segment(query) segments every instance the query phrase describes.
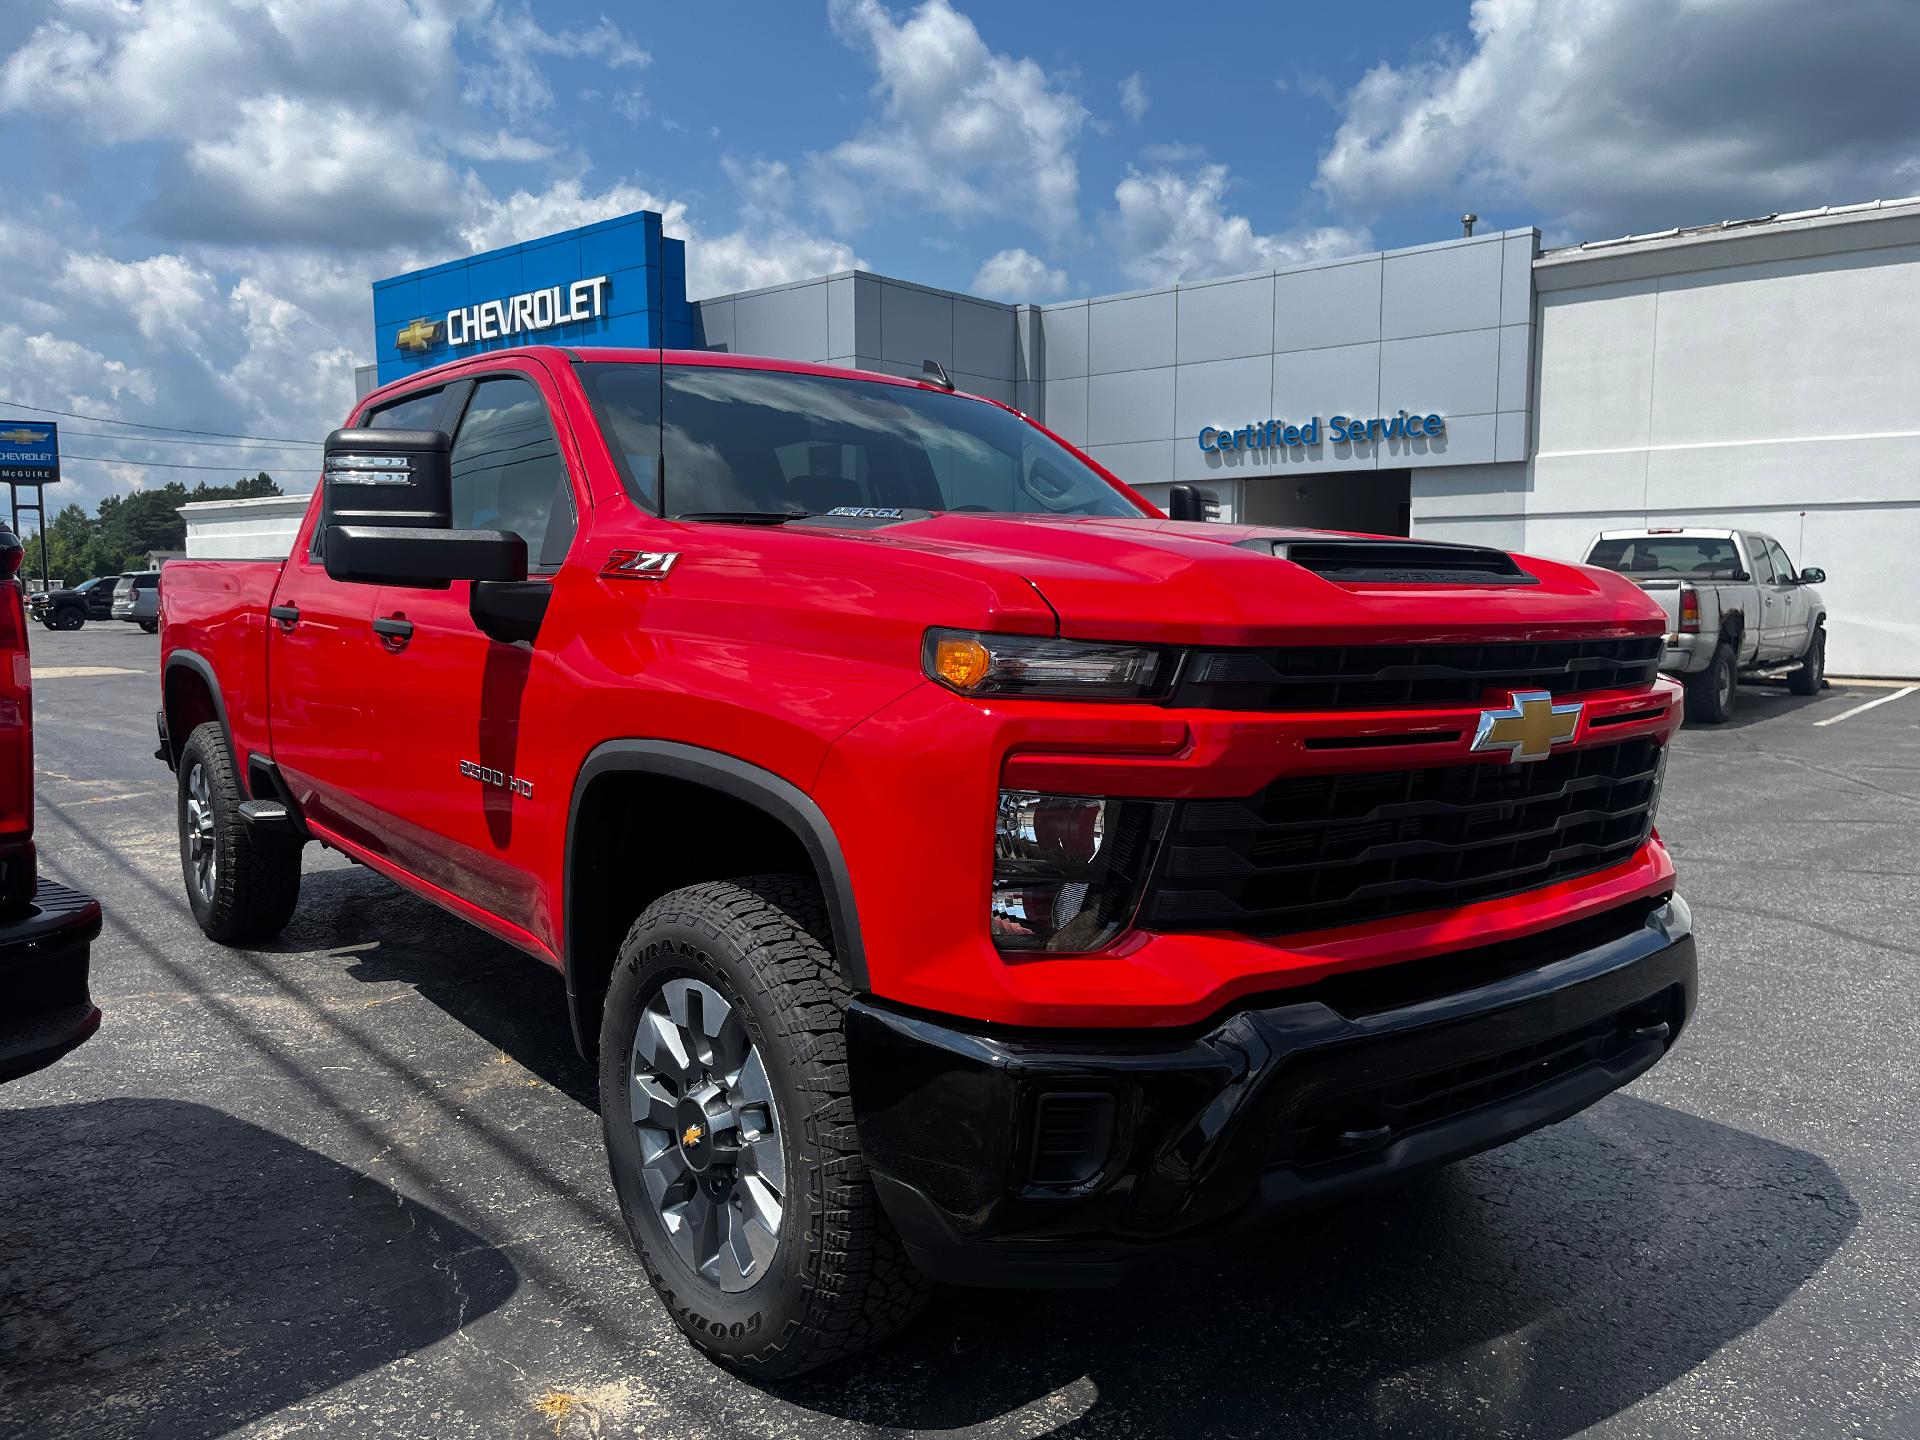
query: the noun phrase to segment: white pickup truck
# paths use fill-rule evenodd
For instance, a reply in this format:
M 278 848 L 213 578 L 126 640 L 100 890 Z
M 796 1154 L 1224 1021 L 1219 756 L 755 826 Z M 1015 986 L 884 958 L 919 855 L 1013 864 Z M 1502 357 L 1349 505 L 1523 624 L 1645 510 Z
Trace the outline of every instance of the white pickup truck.
M 1815 567 L 1797 570 L 1777 540 L 1755 531 L 1686 528 L 1606 530 L 1592 541 L 1584 562 L 1625 575 L 1662 604 L 1670 622 L 1661 670 L 1683 679 L 1688 718 L 1716 724 L 1730 718 L 1740 678 L 1785 678 L 1795 694 L 1816 695 L 1825 681 L 1825 605 L 1814 585 L 1826 582 L 1825 572 Z

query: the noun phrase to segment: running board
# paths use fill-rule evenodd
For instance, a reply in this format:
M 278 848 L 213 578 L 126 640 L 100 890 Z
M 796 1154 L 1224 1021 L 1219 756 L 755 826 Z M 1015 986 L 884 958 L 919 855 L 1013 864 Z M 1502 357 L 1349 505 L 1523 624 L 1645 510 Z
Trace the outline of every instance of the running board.
M 242 802 L 238 808 L 241 816 L 254 831 L 268 831 L 279 834 L 304 836 L 304 828 L 298 824 L 288 806 L 278 799 L 257 799 Z

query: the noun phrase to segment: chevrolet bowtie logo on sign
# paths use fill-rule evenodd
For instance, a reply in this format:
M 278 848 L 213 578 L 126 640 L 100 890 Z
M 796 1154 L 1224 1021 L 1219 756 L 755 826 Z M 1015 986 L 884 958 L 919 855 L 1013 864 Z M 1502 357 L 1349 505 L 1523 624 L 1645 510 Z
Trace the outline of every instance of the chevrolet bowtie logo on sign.
M 1512 764 L 1546 759 L 1554 746 L 1572 741 L 1578 728 L 1583 708 L 1581 701 L 1555 705 L 1552 695 L 1545 691 L 1511 692 L 1509 708 L 1482 711 L 1471 749 L 1476 752 L 1506 751 Z
M 419 318 L 404 326 L 397 332 L 396 341 L 400 349 L 416 353 L 424 352 L 432 347 L 439 337 L 441 329 L 440 322 Z
M 49 439 L 49 432 L 42 430 L 34 430 L 23 427 L 17 427 L 0 432 L 0 440 L 19 445 L 37 445 Z

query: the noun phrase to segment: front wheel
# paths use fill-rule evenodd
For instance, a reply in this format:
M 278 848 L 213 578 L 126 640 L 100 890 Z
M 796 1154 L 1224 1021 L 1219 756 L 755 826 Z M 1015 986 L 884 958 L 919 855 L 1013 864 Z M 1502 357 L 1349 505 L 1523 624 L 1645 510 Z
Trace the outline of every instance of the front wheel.
M 862 1350 L 911 1320 L 928 1288 L 895 1239 L 862 1164 L 846 1076 L 844 1014 L 849 996 L 832 956 L 824 905 L 816 885 L 797 876 L 760 876 L 691 886 L 657 899 L 636 921 L 623 943 L 606 999 L 600 1044 L 601 1111 L 613 1178 L 625 1223 L 658 1295 L 691 1341 L 723 1364 L 763 1379 L 794 1375 Z
M 1815 629 L 1799 667 L 1788 679 L 1789 690 L 1794 694 L 1802 696 L 1814 696 L 1820 693 L 1825 677 L 1825 633 L 1823 626 Z
M 284 928 L 297 905 L 301 868 L 301 846 L 297 839 L 255 832 L 238 809 L 244 801 L 223 728 L 216 720 L 193 729 L 179 757 L 177 810 L 182 867 L 189 903 L 196 921 L 207 937 L 228 945 L 271 938 Z
M 157 619 L 148 619 L 139 622 L 141 629 L 146 633 L 151 634 L 156 633 L 159 627 L 159 623 Z

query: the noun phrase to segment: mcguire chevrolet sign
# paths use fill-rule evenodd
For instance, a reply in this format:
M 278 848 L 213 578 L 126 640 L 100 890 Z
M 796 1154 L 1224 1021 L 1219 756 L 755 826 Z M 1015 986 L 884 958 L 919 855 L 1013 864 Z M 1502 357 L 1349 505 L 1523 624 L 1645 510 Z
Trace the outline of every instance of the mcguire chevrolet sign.
M 1401 410 L 1394 416 L 1357 419 L 1335 414 L 1324 421 L 1317 416 L 1301 425 L 1274 419 L 1237 428 L 1205 427 L 1199 432 L 1198 443 L 1201 450 L 1213 453 L 1248 450 L 1297 449 L 1316 447 L 1325 442 L 1335 444 L 1365 444 L 1385 440 L 1438 437 L 1445 433 L 1445 417 L 1438 413 L 1419 414 Z
M 59 481 L 57 426 L 52 423 L 0 420 L 0 481 L 17 485 L 44 485 Z

